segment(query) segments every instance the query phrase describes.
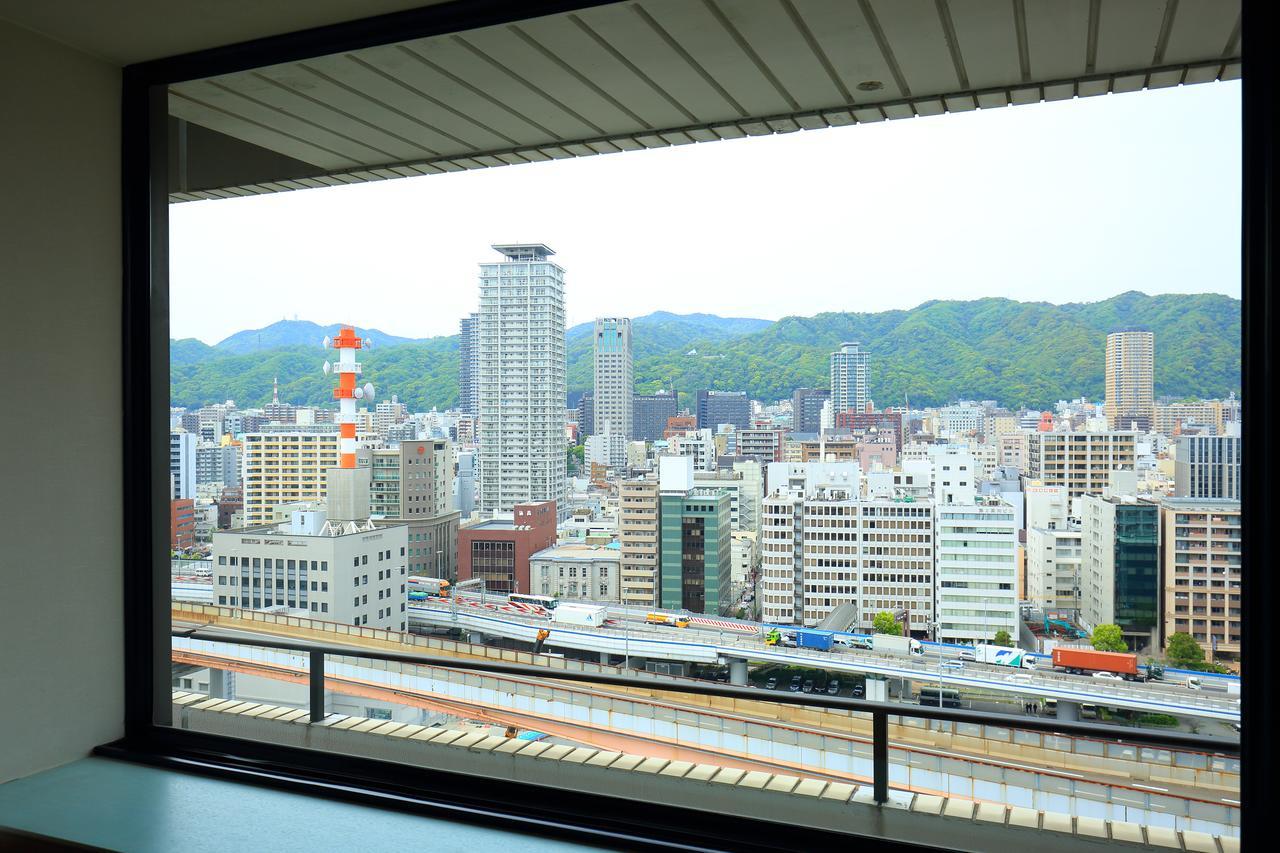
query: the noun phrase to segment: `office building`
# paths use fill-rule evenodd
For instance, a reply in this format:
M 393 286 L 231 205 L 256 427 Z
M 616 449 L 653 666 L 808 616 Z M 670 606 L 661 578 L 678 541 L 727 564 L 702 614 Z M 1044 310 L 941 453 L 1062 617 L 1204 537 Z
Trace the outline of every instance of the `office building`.
M 1160 508 L 1163 621 L 1162 645 L 1176 632 L 1188 633 L 1203 647 L 1206 661 L 1239 662 L 1241 650 L 1242 542 L 1241 533 L 1241 504 L 1235 500 L 1175 498 L 1162 501 Z
M 673 392 L 661 391 L 654 394 L 644 395 L 635 395 L 633 399 L 633 427 L 632 436 L 635 440 L 656 441 L 664 438 L 664 433 L 669 419 L 678 415 L 677 393 Z
M 281 607 L 307 611 L 312 618 L 368 627 L 407 631 L 406 595 L 407 563 L 407 528 L 404 524 L 329 520 L 324 510 L 293 511 L 289 521 L 213 533 L 212 544 L 215 601 L 220 605 L 250 609 Z
M 1106 496 L 1086 495 L 1081 500 L 1081 545 L 1082 549 L 1080 623 L 1090 631 L 1099 624 L 1119 624 L 1131 651 L 1149 653 L 1158 646 L 1160 626 L 1158 615 L 1160 605 L 1159 504 L 1121 493 Z
M 696 395 L 696 425 L 698 429 L 708 429 L 715 433 L 721 424 L 731 424 L 737 429 L 747 429 L 750 425 L 750 401 L 745 392 L 716 391 L 712 390 L 699 390 Z
M 996 438 L 997 448 L 996 462 L 1000 466 L 1010 466 L 1025 472 L 1027 470 L 1029 451 L 1029 433 L 1019 430 L 1002 434 Z
M 326 496 L 326 472 L 339 464 L 339 433 L 336 424 L 305 427 L 276 427 L 266 432 L 245 434 L 243 443 L 244 522 L 246 526 L 260 526 L 272 520 L 274 508 L 283 504 L 304 501 L 319 501 Z
M 194 498 L 197 484 L 197 436 L 193 433 L 179 430 L 170 432 L 169 443 L 169 464 L 171 500 Z
M 370 514 L 407 525 L 408 550 L 407 556 L 410 574 L 433 577 L 452 578 L 456 572 L 457 533 L 461 514 L 454 506 L 453 455 L 449 442 L 443 438 L 401 442 L 395 449 L 378 449 L 371 452 Z
M 694 470 L 694 482 L 698 487 L 723 489 L 730 495 L 730 518 L 732 531 L 759 532 L 761 505 L 764 493 L 763 467 L 755 460 L 735 460 L 731 467 L 723 467 L 711 472 Z
M 475 417 L 478 413 L 479 335 L 480 326 L 478 314 L 473 313 L 460 320 L 459 349 L 459 410 L 466 414 Z
M 718 454 L 714 433 L 709 429 L 697 429 L 669 436 L 666 455 L 691 457 L 694 461 L 694 468 L 698 471 L 716 471 Z
M 1109 333 L 1106 342 L 1106 398 L 1104 410 L 1109 428 L 1113 430 L 1132 430 L 1143 432 L 1151 430 L 1154 422 L 1154 332 L 1133 329 Z
M 935 638 L 943 642 L 974 644 L 993 642 L 996 633 L 1003 629 L 1012 637 L 1018 636 L 1017 546 L 1018 530 L 1014 509 L 999 497 L 975 498 L 964 504 L 938 505 L 936 509 L 936 617 L 938 628 Z
M 625 604 L 646 607 L 655 606 L 657 601 L 657 581 L 659 546 L 659 517 L 658 482 L 656 478 L 623 481 L 620 488 L 619 510 L 620 578 L 620 600 Z
M 475 489 L 476 485 L 475 470 L 475 450 L 463 450 L 456 453 L 456 465 L 455 480 L 453 490 L 453 508 L 460 512 L 463 519 L 469 519 L 475 510 Z
M 530 588 L 532 593 L 576 600 L 586 600 L 605 603 L 618 603 L 620 599 L 620 550 L 613 546 L 571 543 L 555 545 L 530 556 Z
M 659 498 L 659 606 L 696 613 L 720 614 L 730 603 L 732 564 L 732 533 L 729 512 L 729 495 L 723 489 L 695 487 L 693 460 L 688 457 L 663 457 L 660 461 Z
M 505 260 L 480 265 L 478 510 L 488 513 L 511 512 L 517 504 L 548 501 L 565 512 L 565 330 L 564 269 L 548 260 L 554 252 L 543 244 L 494 245 Z
M 934 507 L 931 499 L 858 497 L 858 466 L 846 463 L 783 464 L 769 467 L 770 494 L 764 499 L 761 540 L 761 619 L 770 623 L 815 626 L 843 604 L 855 607 L 855 629 L 870 631 L 876 613 L 905 611 L 911 632 L 923 636 L 930 628 L 933 612 Z
M 1089 432 L 1038 431 L 1028 434 L 1028 476 L 1046 486 L 1062 485 L 1066 487 L 1071 498 L 1086 494 L 1100 494 L 1107 485 L 1112 470 L 1131 471 L 1135 470 L 1137 433 L 1123 431 Z
M 1238 435 L 1193 435 L 1179 436 L 1176 440 L 1174 454 L 1174 496 L 1198 499 L 1216 499 L 1239 500 L 1242 443 Z
M 620 442 L 611 443 L 609 465 L 613 467 L 625 466 L 625 444 L 630 440 L 634 417 L 633 402 L 634 393 L 631 322 L 629 318 L 600 318 L 594 322 L 594 423 L 593 434 L 610 434 L 619 438 Z
M 189 498 L 175 499 L 170 500 L 171 509 L 170 518 L 171 536 L 170 549 L 180 551 L 194 547 L 195 543 L 196 512 L 193 499 Z
M 458 534 L 458 582 L 483 577 L 486 591 L 501 594 L 534 592 L 530 587 L 529 562 L 532 555 L 554 545 L 557 539 L 557 509 L 553 501 L 517 504 L 510 517 L 488 519 L 460 527 Z
M 741 429 L 734 432 L 736 455 L 756 461 L 760 465 L 783 461 L 784 431 L 779 429 Z
M 1055 529 L 1028 527 L 1026 531 L 1026 600 L 1047 612 L 1068 613 L 1076 619 L 1080 608 L 1080 580 L 1082 557 L 1082 533 L 1077 525 Z
M 792 431 L 800 433 L 818 433 L 821 428 L 821 415 L 824 403 L 830 399 L 830 391 L 826 389 L 820 389 L 800 388 L 793 393 L 792 404 Z
M 591 434 L 594 428 L 595 418 L 594 391 L 586 391 L 580 396 L 574 411 L 574 416 L 578 425 L 578 436 L 580 440 Z
M 858 342 L 848 342 L 841 344 L 840 350 L 830 355 L 830 398 L 834 415 L 851 410 L 862 412 L 866 410 L 869 399 L 867 381 L 868 354 Z

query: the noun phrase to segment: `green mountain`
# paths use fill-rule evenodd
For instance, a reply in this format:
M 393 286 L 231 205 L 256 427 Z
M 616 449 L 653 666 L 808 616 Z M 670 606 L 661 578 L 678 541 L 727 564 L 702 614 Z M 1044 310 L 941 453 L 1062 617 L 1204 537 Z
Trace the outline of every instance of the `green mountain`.
M 281 320 L 260 329 L 239 331 L 219 342 L 214 347 L 218 352 L 240 354 L 253 352 L 257 353 L 294 345 L 310 346 L 319 344 L 325 336 L 336 336 L 342 324 L 320 325 L 309 321 Z M 421 340 L 394 336 L 377 330 L 357 328 L 355 333 L 363 338 L 372 338 L 377 346 L 389 346 L 421 342 Z
M 1134 325 L 1154 331 L 1156 343 L 1155 392 L 1176 397 L 1221 397 L 1240 388 L 1241 301 L 1217 294 L 1149 296 L 1131 291 L 1103 302 L 1059 305 L 998 299 L 927 302 L 911 310 L 874 313 L 826 313 L 811 317 L 788 317 L 778 321 L 736 320 L 714 323 L 711 315 L 673 315 L 660 312 L 632 322 L 637 392 L 675 386 L 685 395 L 702 388 L 745 390 L 756 399 L 775 400 L 789 396 L 796 387 L 827 387 L 829 355 L 843 341 L 858 340 L 870 351 L 869 390 L 877 404 L 935 405 L 958 399 L 995 399 L 1008 406 L 1048 407 L 1060 399 L 1103 396 L 1105 339 L 1107 332 Z M 319 369 L 326 355 L 317 344 L 285 347 L 248 354 L 225 354 L 186 339 L 172 342 L 171 390 L 173 405 L 196 406 L 232 398 L 245 407 L 269 402 L 273 377 L 280 376 L 282 398 L 300 404 L 329 404 L 332 380 Z M 362 355 L 366 378 L 377 386 L 380 399 L 395 393 L 415 411 L 457 404 L 457 336 L 382 347 Z M 570 394 L 587 390 L 591 385 L 592 355 L 589 327 L 573 327 L 567 335 L 567 377 Z

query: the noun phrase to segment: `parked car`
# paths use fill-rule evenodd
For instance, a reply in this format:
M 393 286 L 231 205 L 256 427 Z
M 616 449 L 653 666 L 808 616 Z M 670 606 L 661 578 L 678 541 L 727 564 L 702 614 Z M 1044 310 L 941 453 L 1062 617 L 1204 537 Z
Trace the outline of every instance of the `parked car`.
M 789 685 L 789 690 L 792 692 L 799 692 L 801 689 L 801 676 L 798 675 L 793 677 Z
M 863 682 L 855 682 L 855 683 L 852 689 L 852 696 L 855 698 L 863 698 L 865 695 L 865 688 Z
M 837 695 L 840 688 L 840 683 L 838 680 L 834 679 L 829 681 L 826 688 L 826 692 L 831 695 Z
M 766 689 L 770 689 L 771 690 L 776 688 L 778 681 L 777 676 L 773 677 L 769 677 L 765 684 Z
M 958 657 L 961 661 L 976 661 L 977 656 L 975 650 L 971 649 L 964 649 L 959 652 Z
M 802 689 L 804 693 L 812 693 L 814 689 L 814 683 L 812 679 L 804 681 Z

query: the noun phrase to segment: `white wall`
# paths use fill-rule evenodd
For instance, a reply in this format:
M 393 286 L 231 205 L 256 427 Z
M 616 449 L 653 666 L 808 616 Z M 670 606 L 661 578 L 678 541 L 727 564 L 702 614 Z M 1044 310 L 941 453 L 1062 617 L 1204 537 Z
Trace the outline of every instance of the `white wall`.
M 19 418 L 0 418 L 0 438 L 7 446 L 0 483 L 0 695 L 0 782 L 70 761 L 123 734 L 121 435 L 119 70 L 0 20 L 0 160 L 5 174 L 0 189 L 0 290 L 12 405 L 41 413 L 40 429 L 18 431 Z

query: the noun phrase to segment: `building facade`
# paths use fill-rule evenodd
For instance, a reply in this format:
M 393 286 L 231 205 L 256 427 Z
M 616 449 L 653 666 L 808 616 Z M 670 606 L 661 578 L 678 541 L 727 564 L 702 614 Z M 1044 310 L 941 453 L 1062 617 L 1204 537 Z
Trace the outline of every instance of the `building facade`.
M 978 498 L 964 505 L 938 505 L 936 516 L 936 617 L 938 628 L 935 638 L 943 642 L 974 644 L 994 642 L 995 633 L 1003 629 L 1012 637 L 1018 637 L 1017 547 L 1018 531 L 1013 507 L 998 498 Z
M 1241 442 L 1239 435 L 1189 435 L 1178 437 L 1175 444 L 1174 475 L 1175 496 L 1199 499 L 1217 499 L 1240 500 Z
M 868 354 L 861 346 L 860 342 L 847 342 L 841 344 L 840 350 L 830 355 L 830 397 L 833 413 L 837 413 L 853 410 L 861 412 L 866 410 L 869 399 L 867 381 Z
M 1088 432 L 1037 431 L 1028 435 L 1028 470 L 1030 478 L 1048 486 L 1066 486 L 1070 498 L 1086 494 L 1100 494 L 1106 489 L 1111 471 L 1134 471 L 1136 462 L 1137 433 L 1124 431 Z
M 446 439 L 419 439 L 400 443 L 397 448 L 372 450 L 370 514 L 407 525 L 409 570 L 411 574 L 430 577 L 453 578 L 457 570 L 457 547 L 460 512 L 454 505 L 454 466 L 452 448 Z
M 576 600 L 584 600 L 606 603 L 618 603 L 620 599 L 620 550 L 614 547 L 573 543 L 554 546 L 538 552 L 530 557 L 530 584 L 532 593 Z
M 1225 407 L 1221 400 L 1155 405 L 1155 417 L 1154 430 L 1164 435 L 1172 437 L 1182 431 L 1184 427 L 1192 426 L 1205 427 L 1213 434 L 1220 435 L 1224 433 L 1225 422 L 1224 411 Z
M 664 433 L 669 419 L 678 415 L 678 404 L 676 392 L 659 392 L 654 394 L 644 395 L 634 395 L 633 400 L 633 423 L 632 436 L 634 440 L 656 441 L 664 438 Z
M 194 433 L 182 431 L 171 431 L 169 442 L 169 466 L 171 493 L 171 500 L 194 498 L 197 484 L 197 437 Z
M 239 444 L 210 444 L 198 446 L 196 452 L 196 462 L 195 481 L 197 485 L 210 484 L 233 488 L 240 487 L 241 481 L 240 448 Z
M 659 516 L 658 481 L 654 479 L 626 480 L 620 486 L 619 511 L 620 576 L 620 599 L 624 604 L 646 607 L 656 606 L 657 600 L 657 580 L 659 556 Z
M 821 417 L 823 406 L 830 397 L 830 391 L 826 389 L 820 389 L 800 388 L 793 393 L 792 404 L 792 428 L 794 432 L 805 433 L 818 433 L 821 428 Z
M 458 532 L 458 582 L 483 577 L 486 591 L 501 594 L 534 592 L 530 588 L 529 561 L 533 554 L 556 544 L 557 508 L 553 501 L 515 505 L 511 518 L 496 518 L 461 527 Z
M 1026 546 L 1026 599 L 1034 605 L 1048 611 L 1068 612 L 1077 617 L 1080 607 L 1080 578 L 1082 558 L 1082 534 L 1078 527 L 1052 529 L 1028 527 Z
M 1160 508 L 1163 612 L 1163 645 L 1176 632 L 1188 633 L 1202 646 L 1207 661 L 1239 664 L 1241 651 L 1242 543 L 1241 534 L 1241 506 L 1238 501 L 1173 498 L 1162 501 Z
M 736 455 L 746 457 L 762 465 L 783 461 L 783 451 L 785 436 L 784 430 L 774 429 L 743 429 L 735 431 Z
M 406 594 L 407 565 L 405 557 L 407 546 L 405 525 L 328 521 L 322 511 L 294 512 L 290 522 L 215 532 L 211 538 L 215 601 L 218 605 L 251 609 L 282 607 L 309 611 L 311 618 L 400 631 L 407 631 Z
M 1081 624 L 1091 630 L 1101 624 L 1119 624 L 1131 651 L 1149 650 L 1158 647 L 1160 626 L 1159 506 L 1154 502 L 1126 495 L 1101 496 L 1087 495 L 1081 500 Z
M 750 427 L 751 407 L 746 392 L 717 391 L 713 390 L 699 390 L 696 395 L 696 425 L 698 429 L 709 429 L 714 433 L 721 424 L 730 423 L 738 430 Z
M 1105 411 L 1108 427 L 1113 430 L 1133 430 L 1144 432 L 1151 430 L 1154 422 L 1154 333 L 1143 330 L 1125 330 L 1108 334 L 1106 344 L 1106 392 Z
M 267 523 L 273 518 L 274 508 L 280 505 L 302 501 L 318 501 L 326 495 L 326 471 L 339 465 L 339 434 L 337 425 L 307 427 L 274 427 L 271 431 L 245 434 L 243 442 L 243 480 L 244 524 L 251 527 Z
M 459 410 L 465 414 L 475 417 L 478 413 L 479 333 L 480 326 L 478 314 L 473 313 L 460 320 L 459 349 Z
M 196 512 L 193 498 L 171 499 L 171 549 L 179 551 L 191 548 L 196 544 Z
M 554 252 L 543 244 L 495 245 L 505 260 L 480 265 L 478 416 L 478 510 L 489 513 L 511 512 L 517 504 L 548 501 L 565 508 L 566 469 L 564 412 L 565 398 L 565 327 L 564 270 L 549 259 Z
M 594 334 L 594 434 L 607 434 L 620 437 L 620 443 L 615 441 L 609 446 L 619 448 L 618 452 L 610 454 L 609 465 L 613 467 L 625 466 L 625 443 L 630 440 L 634 424 L 633 398 L 634 394 L 631 321 L 627 318 L 600 318 L 595 321 Z
M 659 603 L 661 607 L 695 613 L 720 614 L 731 604 L 732 540 L 728 493 L 719 489 L 692 488 L 687 491 L 670 492 L 663 489 L 660 494 Z

